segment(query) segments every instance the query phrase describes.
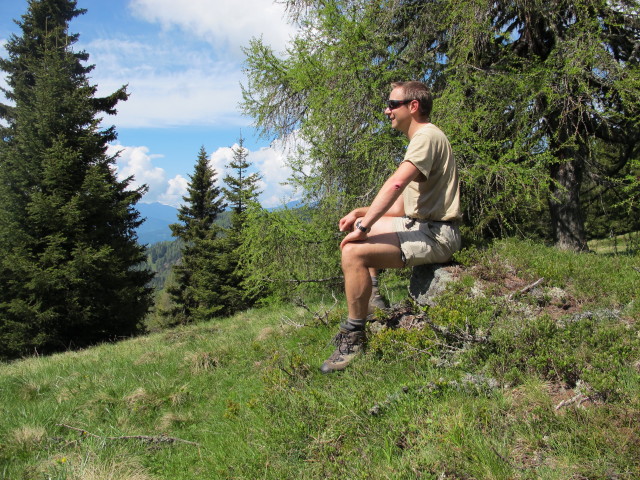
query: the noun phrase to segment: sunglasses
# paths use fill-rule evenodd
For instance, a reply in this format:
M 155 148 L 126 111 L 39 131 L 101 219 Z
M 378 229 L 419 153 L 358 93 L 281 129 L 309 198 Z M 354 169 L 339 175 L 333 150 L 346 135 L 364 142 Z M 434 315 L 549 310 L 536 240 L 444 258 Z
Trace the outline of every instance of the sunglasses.
M 387 107 L 391 110 L 393 110 L 400 107 L 400 106 L 405 105 L 409 103 L 414 100 L 388 100 L 387 105 Z

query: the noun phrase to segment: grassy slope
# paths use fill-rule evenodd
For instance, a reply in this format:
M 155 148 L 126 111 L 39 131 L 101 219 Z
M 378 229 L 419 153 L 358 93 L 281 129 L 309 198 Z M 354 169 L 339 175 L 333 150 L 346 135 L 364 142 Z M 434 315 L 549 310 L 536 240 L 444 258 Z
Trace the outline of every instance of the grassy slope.
M 322 376 L 316 368 L 331 351 L 328 342 L 343 311 L 338 306 L 326 322 L 313 319 L 305 310 L 289 307 L 255 309 L 230 318 L 76 352 L 0 365 L 0 479 L 144 479 L 286 478 L 497 478 L 614 478 L 640 478 L 639 400 L 640 308 L 637 302 L 640 256 L 570 255 L 532 244 L 510 241 L 497 244 L 488 252 L 468 252 L 461 256 L 460 279 L 429 316 L 452 331 L 491 334 L 489 344 L 463 344 L 420 331 L 385 331 L 375 336 L 369 352 L 342 374 Z M 507 302 L 508 294 L 543 276 L 544 289 Z M 556 410 L 561 401 L 572 398 L 578 401 Z M 482 287 L 485 295 L 471 294 Z M 86 430 L 86 435 L 67 427 Z

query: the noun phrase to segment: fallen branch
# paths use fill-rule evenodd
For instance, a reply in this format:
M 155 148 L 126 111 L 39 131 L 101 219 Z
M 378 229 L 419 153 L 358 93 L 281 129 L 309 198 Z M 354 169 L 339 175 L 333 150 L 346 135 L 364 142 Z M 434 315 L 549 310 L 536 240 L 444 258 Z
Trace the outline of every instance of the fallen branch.
M 306 283 L 322 283 L 333 282 L 338 280 L 342 280 L 345 278 L 342 276 L 331 277 L 318 279 L 305 279 L 301 280 L 297 279 L 282 279 L 264 278 L 263 280 L 268 282 L 275 283 L 281 282 L 284 283 L 289 283 L 298 285 Z
M 57 426 L 62 427 L 79 432 L 84 436 L 89 436 L 91 437 L 109 441 L 120 440 L 138 440 L 144 443 L 158 444 L 159 443 L 167 443 L 171 444 L 176 443 L 183 443 L 200 447 L 200 444 L 193 442 L 177 438 L 165 436 L 166 435 L 158 436 L 148 436 L 144 435 L 126 436 L 107 437 L 94 434 L 83 429 L 63 424 L 57 424 Z
M 325 325 L 328 325 L 328 319 L 329 315 L 333 309 L 337 306 L 338 300 L 332 291 L 332 296 L 334 300 L 334 303 L 329 309 L 324 311 L 322 314 L 320 310 L 313 312 L 304 302 L 302 299 L 298 298 L 294 300 L 294 305 L 301 307 L 311 314 L 312 314 L 314 320 L 318 321 Z M 299 323 L 298 327 L 302 327 L 307 325 L 300 325 Z
M 510 294 L 508 298 L 510 300 L 514 297 L 518 295 L 521 295 L 530 291 L 536 287 L 544 281 L 544 276 L 533 283 L 523 288 L 519 291 L 515 293 Z
M 576 403 L 579 408 L 585 401 L 590 400 L 590 397 L 586 396 L 585 395 L 580 393 L 569 399 L 564 400 L 559 403 L 555 408 L 556 411 L 562 408 L 572 404 Z
M 291 326 L 295 328 L 302 328 L 308 325 L 296 322 L 285 315 L 286 316 L 283 316 L 281 321 L 285 324 Z

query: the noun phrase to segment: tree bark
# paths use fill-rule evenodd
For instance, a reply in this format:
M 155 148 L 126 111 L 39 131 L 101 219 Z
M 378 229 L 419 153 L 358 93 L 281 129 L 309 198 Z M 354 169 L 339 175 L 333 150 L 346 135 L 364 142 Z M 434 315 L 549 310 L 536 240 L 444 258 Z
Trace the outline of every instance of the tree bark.
M 588 250 L 584 225 L 584 219 L 580 202 L 580 191 L 584 168 L 582 160 L 575 158 L 566 162 L 555 164 L 550 167 L 550 174 L 552 182 L 549 203 L 553 235 L 555 246 L 563 250 L 584 251 Z

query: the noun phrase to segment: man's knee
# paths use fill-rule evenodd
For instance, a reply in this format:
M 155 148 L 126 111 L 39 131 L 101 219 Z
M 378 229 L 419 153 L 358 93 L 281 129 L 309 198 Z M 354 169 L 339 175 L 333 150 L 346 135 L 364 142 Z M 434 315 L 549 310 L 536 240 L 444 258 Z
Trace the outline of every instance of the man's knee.
M 358 244 L 352 243 L 346 243 L 342 249 L 341 254 L 342 265 L 352 265 L 356 263 L 360 264 L 363 263 L 363 258 L 359 253 L 361 249 Z

